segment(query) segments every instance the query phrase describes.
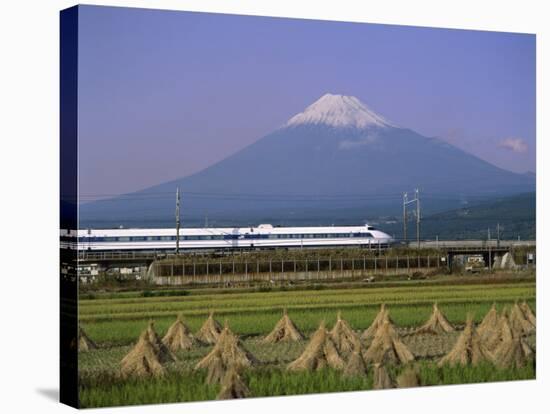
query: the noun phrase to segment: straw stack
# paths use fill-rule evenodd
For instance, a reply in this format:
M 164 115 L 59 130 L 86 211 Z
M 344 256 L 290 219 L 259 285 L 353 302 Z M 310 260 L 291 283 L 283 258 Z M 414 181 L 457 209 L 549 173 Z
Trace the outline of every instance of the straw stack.
M 289 317 L 286 309 L 284 309 L 282 318 L 278 321 L 271 333 L 264 338 L 264 343 L 276 343 L 284 341 L 301 341 L 305 338 L 293 321 Z
M 301 355 L 287 367 L 288 370 L 293 371 L 307 370 L 312 371 L 319 370 L 328 366 L 337 369 L 344 369 L 344 362 L 339 354 L 336 346 L 333 342 L 329 333 L 326 329 L 323 320 L 317 330 L 312 336 L 310 341 Z
M 474 327 L 471 315 L 468 315 L 466 326 L 451 351 L 439 361 L 438 366 L 442 366 L 446 364 L 451 365 L 476 365 L 483 361 L 493 361 L 493 358 L 491 354 L 484 345 L 480 336 Z

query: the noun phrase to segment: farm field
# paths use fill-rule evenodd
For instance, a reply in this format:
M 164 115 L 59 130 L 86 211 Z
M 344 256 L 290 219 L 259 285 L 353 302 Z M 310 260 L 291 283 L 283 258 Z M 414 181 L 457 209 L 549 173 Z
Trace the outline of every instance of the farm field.
M 473 314 L 474 320 L 480 321 L 494 301 L 499 309 L 516 301 L 527 300 L 532 304 L 535 297 L 535 281 L 517 283 L 482 285 L 411 286 L 392 288 L 332 289 L 283 292 L 267 292 L 224 294 L 201 294 L 188 296 L 84 300 L 79 300 L 79 321 L 93 340 L 106 345 L 127 345 L 136 339 L 149 319 L 154 319 L 157 330 L 164 333 L 179 312 L 184 315 L 186 322 L 193 331 L 197 330 L 211 310 L 222 322 L 227 319 L 233 331 L 245 336 L 267 334 L 280 317 L 282 309 L 286 308 L 304 331 L 313 331 L 323 318 L 329 326 L 335 321 L 337 311 L 342 311 L 343 315 L 355 329 L 366 329 L 378 311 L 379 306 L 384 303 L 390 307 L 392 317 L 396 324 L 404 327 L 418 325 L 430 316 L 432 303 L 437 302 L 452 323 L 463 323 L 468 312 Z
M 192 369 L 214 346 L 197 346 L 190 350 L 175 352 L 177 361 L 166 364 L 166 375 L 156 378 L 119 378 L 120 361 L 131 349 L 150 320 L 154 320 L 157 333 L 162 338 L 179 313 L 193 333 L 199 329 L 212 310 L 217 320 L 228 325 L 241 339 L 243 347 L 258 359 L 259 365 L 244 371 L 242 375 L 253 396 L 286 395 L 373 389 L 373 370 L 369 369 L 365 378 L 344 378 L 339 371 L 329 367 L 317 371 L 287 372 L 286 367 L 303 353 L 312 334 L 323 320 L 329 330 L 334 325 L 338 311 L 358 335 L 370 326 L 378 313 L 381 304 L 385 304 L 403 342 L 416 358 L 414 363 L 422 386 L 535 378 L 535 367 L 532 363 L 521 367 L 498 368 L 487 362 L 474 366 L 437 366 L 437 361 L 454 347 L 469 313 L 478 324 L 494 303 L 499 313 L 519 301 L 524 301 L 535 310 L 535 278 L 489 284 L 451 284 L 428 286 L 413 283 L 409 286 L 262 292 L 244 292 L 217 294 L 204 290 L 185 296 L 127 297 L 91 299 L 80 299 L 79 321 L 90 338 L 98 345 L 98 349 L 79 353 L 80 400 L 83 407 L 203 400 L 215 399 L 220 385 L 205 385 L 206 372 Z M 281 317 L 283 307 L 307 338 L 301 342 L 264 343 L 262 339 L 270 332 Z M 458 331 L 436 335 L 411 333 L 414 329 L 424 323 L 431 315 L 434 302 Z M 404 367 L 388 366 L 388 371 L 394 379 Z M 530 334 L 524 340 L 535 349 L 535 334 Z

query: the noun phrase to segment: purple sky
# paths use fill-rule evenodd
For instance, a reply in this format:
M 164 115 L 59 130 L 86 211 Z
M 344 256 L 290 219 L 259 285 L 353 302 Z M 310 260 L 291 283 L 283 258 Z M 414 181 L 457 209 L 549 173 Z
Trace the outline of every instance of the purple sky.
M 129 192 L 193 173 L 250 144 L 278 127 L 327 92 L 355 96 L 393 123 L 429 136 L 438 136 L 501 167 L 518 172 L 535 171 L 535 35 L 393 26 L 146 10 L 140 9 L 81 6 L 80 17 L 79 71 L 80 193 L 84 200 L 98 196 Z

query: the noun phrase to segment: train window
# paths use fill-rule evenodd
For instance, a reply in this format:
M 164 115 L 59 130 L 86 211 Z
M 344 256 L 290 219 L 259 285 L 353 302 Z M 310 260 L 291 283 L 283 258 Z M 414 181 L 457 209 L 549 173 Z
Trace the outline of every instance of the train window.
M 128 242 L 130 241 L 130 237 L 123 236 L 125 237 L 118 237 L 118 240 L 116 241 L 123 242 Z
M 204 240 L 222 240 L 223 238 L 223 236 L 221 235 L 208 235 L 204 236 L 199 236 L 199 239 Z

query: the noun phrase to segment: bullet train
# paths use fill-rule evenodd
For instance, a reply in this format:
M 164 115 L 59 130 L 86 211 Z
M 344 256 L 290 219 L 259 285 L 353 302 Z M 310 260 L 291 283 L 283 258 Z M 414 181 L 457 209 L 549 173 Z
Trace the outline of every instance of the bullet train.
M 375 248 L 386 247 L 394 243 L 394 238 L 370 225 L 358 226 L 304 227 L 275 227 L 269 224 L 262 224 L 256 227 L 224 228 L 181 228 L 179 234 L 179 246 L 181 250 L 212 249 L 254 249 L 315 247 L 358 246 Z M 101 229 L 61 230 L 61 248 L 74 249 L 84 251 L 168 251 L 176 249 L 176 228 L 166 228 L 164 229 Z

